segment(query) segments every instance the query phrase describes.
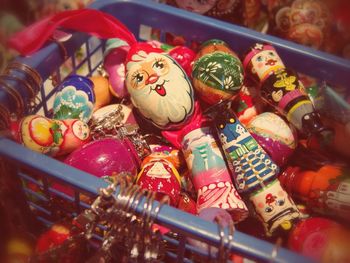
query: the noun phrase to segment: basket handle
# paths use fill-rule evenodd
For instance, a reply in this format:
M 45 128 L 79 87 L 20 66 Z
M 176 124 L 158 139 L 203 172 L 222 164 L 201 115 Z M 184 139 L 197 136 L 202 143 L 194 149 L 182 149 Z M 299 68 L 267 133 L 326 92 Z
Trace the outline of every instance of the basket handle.
M 72 10 L 64 11 L 52 16 L 46 18 L 33 24 L 22 31 L 15 34 L 8 42 L 9 47 L 15 49 L 22 55 L 30 55 L 41 48 L 45 43 L 45 42 L 51 38 L 55 30 L 61 27 L 63 28 L 87 33 L 94 36 L 105 39 L 114 38 L 119 38 L 127 42 L 130 46 L 137 43 L 135 36 L 130 32 L 126 26 L 113 16 L 98 10 L 90 9 L 81 9 L 77 10 Z

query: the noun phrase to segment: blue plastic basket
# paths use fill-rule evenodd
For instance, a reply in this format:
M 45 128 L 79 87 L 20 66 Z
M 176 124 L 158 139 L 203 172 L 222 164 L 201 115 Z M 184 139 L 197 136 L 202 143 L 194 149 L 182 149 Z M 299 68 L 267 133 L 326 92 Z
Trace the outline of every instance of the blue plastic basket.
M 147 32 L 147 28 L 155 28 L 161 30 L 161 40 L 163 40 L 166 32 L 184 36 L 187 41 L 200 41 L 216 38 L 224 40 L 237 52 L 241 53 L 256 42 L 269 42 L 274 45 L 287 65 L 299 71 L 329 82 L 339 84 L 350 84 L 350 68 L 349 61 L 321 52 L 270 36 L 263 35 L 254 31 L 171 7 L 149 1 L 113 0 L 102 0 L 94 3 L 91 7 L 112 14 L 124 23 L 139 39 L 143 39 L 139 32 Z M 89 206 L 84 201 L 86 196 L 95 197 L 98 189 L 107 186 L 105 182 L 89 174 L 67 166 L 56 160 L 29 150 L 5 138 L 0 138 L 0 156 L 13 166 L 23 183 L 23 189 L 27 197 L 27 201 L 39 220 L 48 225 L 52 224 L 60 216 L 62 211 L 73 216 Z M 168 206 L 163 206 L 158 215 L 156 221 L 179 234 L 180 240 L 166 238 L 170 243 L 177 247 L 177 251 L 168 253 L 168 259 L 172 258 L 175 262 L 192 262 L 184 256 L 187 249 L 199 254 L 204 253 L 186 243 L 187 237 L 192 237 L 218 247 L 221 241 L 217 225 L 205 221 L 201 219 Z M 64 63 L 61 46 L 52 42 L 30 57 L 16 59 L 39 72 L 44 82 L 34 111 L 49 116 L 55 90 L 52 84 L 52 78 L 59 83 L 67 74 L 60 66 Z M 228 230 L 225 228 L 225 248 L 260 262 L 308 262 L 309 260 L 288 250 L 281 248 L 277 250 L 274 245 L 269 243 L 239 232 L 235 232 L 233 242 L 227 240 Z M 69 74 L 77 73 L 88 75 L 94 74 L 101 62 L 104 48 L 104 42 L 81 33 L 74 33 L 72 38 L 64 44 L 71 65 L 73 69 Z M 52 182 L 56 182 L 66 185 L 74 190 L 74 196 L 68 196 L 50 187 Z M 0 90 L 0 103 L 13 110 L 5 94 Z M 40 194 L 28 187 L 29 184 L 38 186 L 42 193 Z M 141 214 L 145 200 L 141 200 L 136 209 Z M 51 201 L 59 198 L 63 203 L 52 206 Z M 78 49 L 80 54 L 80 59 L 76 59 Z M 8 83 L 14 86 L 22 83 Z M 25 97 L 29 94 L 21 94 Z

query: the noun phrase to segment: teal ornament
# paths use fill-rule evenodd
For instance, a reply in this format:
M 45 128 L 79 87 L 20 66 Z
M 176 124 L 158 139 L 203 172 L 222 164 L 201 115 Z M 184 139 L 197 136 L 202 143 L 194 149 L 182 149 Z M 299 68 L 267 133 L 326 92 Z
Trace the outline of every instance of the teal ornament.
M 90 119 L 92 115 L 95 102 L 95 97 L 93 89 L 94 85 L 92 81 L 89 78 L 77 75 L 71 75 L 64 80 L 57 88 L 57 89 L 53 105 L 53 119 L 79 119 L 84 122 L 87 123 Z

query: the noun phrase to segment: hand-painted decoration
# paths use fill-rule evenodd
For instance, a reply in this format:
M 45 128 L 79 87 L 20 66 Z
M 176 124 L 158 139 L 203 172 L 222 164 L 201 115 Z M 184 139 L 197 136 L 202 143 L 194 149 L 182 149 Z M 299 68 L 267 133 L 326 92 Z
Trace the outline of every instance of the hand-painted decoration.
M 178 64 L 174 59 L 167 55 L 163 54 L 161 49 L 154 48 L 147 44 L 140 43 L 132 46 L 127 56 L 126 67 L 127 72 L 126 77 L 126 85 L 133 104 L 145 118 L 149 120 L 157 127 L 163 129 L 170 129 L 179 127 L 185 124 L 194 111 L 194 102 L 192 85 L 183 69 Z
M 348 229 L 333 221 L 325 218 L 317 217 L 311 217 L 299 222 L 290 234 L 288 242 L 288 248 L 307 257 L 312 261 L 319 262 L 349 262 L 350 252 L 350 234 Z
M 93 82 L 88 78 L 76 75 L 72 75 L 67 78 L 56 88 L 57 92 L 55 96 L 53 107 L 53 117 L 56 119 L 79 119 L 85 122 L 88 122 L 92 115 L 95 101 L 95 97 L 93 89 Z
M 138 175 L 136 179 L 136 183 L 143 189 L 151 190 L 156 193 L 157 200 L 161 200 L 164 195 L 169 196 L 171 205 L 176 206 L 178 203 L 180 198 L 181 182 L 180 176 L 178 172 L 172 163 L 170 158 L 165 154 L 158 153 L 156 154 L 151 154 L 145 158 L 142 164 L 141 170 Z
M 253 205 L 256 213 L 259 219 L 263 224 L 267 236 L 271 236 L 279 229 L 287 231 L 291 230 L 293 226 L 294 221 L 297 221 L 301 216 L 299 211 L 297 207 L 294 202 L 285 190 L 281 187 L 280 182 L 276 179 L 271 183 L 267 184 L 256 192 L 251 194 L 249 198 Z
M 221 144 L 233 173 L 234 182 L 237 188 L 240 193 L 251 193 L 256 190 L 265 186 L 269 182 L 275 179 L 279 173 L 279 168 L 271 159 L 247 130 L 239 121 L 231 109 L 230 109 L 225 106 L 220 109 L 220 114 L 218 114 L 214 120 L 221 143 Z
M 227 210 L 232 216 L 235 222 L 239 222 L 247 217 L 247 209 L 245 205 L 234 186 L 222 154 L 214 138 L 213 133 L 209 127 L 201 127 L 186 134 L 183 139 L 183 150 L 189 170 L 191 171 L 192 181 L 197 191 L 197 208 L 199 212 L 204 208 L 213 207 L 221 208 Z
M 205 14 L 206 13 L 216 5 L 217 0 L 200 1 L 196 0 L 175 0 L 176 3 L 178 7 L 186 10 L 189 11 L 201 14 Z
M 90 141 L 90 130 L 86 123 L 79 120 L 74 120 L 70 119 L 66 120 L 55 120 L 40 116 L 41 115 L 29 115 L 21 120 L 18 127 L 18 130 L 13 132 L 17 133 L 17 138 L 20 142 L 31 150 L 52 156 L 57 156 L 69 153 Z
M 201 99 L 210 104 L 215 104 L 223 100 L 229 99 L 237 95 L 243 83 L 243 70 L 242 63 L 234 52 L 230 49 L 226 43 L 220 40 L 213 40 L 205 42 L 202 46 L 194 61 L 192 73 L 194 87 Z
M 306 134 L 319 133 L 326 129 L 321 122 L 319 114 L 315 110 L 313 105 L 297 75 L 294 71 L 287 69 L 280 69 L 269 76 L 261 85 L 261 93 L 263 98 L 269 103 L 286 116 L 287 120 L 295 126 L 300 131 Z
M 124 84 L 125 80 L 125 67 L 124 63 L 128 52 L 130 48 L 127 43 L 119 39 L 109 39 L 106 44 L 106 49 L 104 55 L 103 66 L 108 74 L 110 85 L 110 90 L 113 95 L 118 98 L 123 98 L 127 95 L 127 91 Z
M 249 77 L 257 83 L 264 81 L 269 75 L 276 71 L 285 67 L 281 59 L 272 45 L 256 43 L 248 52 L 243 60 L 243 64 L 245 72 Z
M 257 141 L 262 148 L 267 152 L 274 162 L 279 166 L 283 166 L 294 151 L 297 145 L 296 134 L 281 117 L 273 113 L 268 112 L 264 112 L 251 120 L 247 126 L 248 130 L 251 134 Z

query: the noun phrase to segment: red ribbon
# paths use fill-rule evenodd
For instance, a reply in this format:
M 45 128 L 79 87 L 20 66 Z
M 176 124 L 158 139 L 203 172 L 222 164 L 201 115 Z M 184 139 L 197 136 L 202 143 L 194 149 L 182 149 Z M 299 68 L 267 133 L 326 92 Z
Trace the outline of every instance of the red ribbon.
M 127 27 L 114 17 L 110 15 L 94 9 L 81 9 L 79 10 L 74 10 L 64 11 L 39 21 L 28 27 L 24 30 L 14 35 L 8 42 L 9 47 L 15 49 L 22 55 L 29 55 L 41 48 L 44 44 L 52 35 L 55 30 L 59 27 L 66 29 L 74 30 L 87 33 L 94 36 L 105 39 L 114 38 L 119 38 L 127 42 L 131 46 L 137 42 L 135 36 L 129 31 Z

